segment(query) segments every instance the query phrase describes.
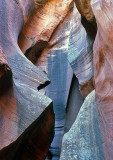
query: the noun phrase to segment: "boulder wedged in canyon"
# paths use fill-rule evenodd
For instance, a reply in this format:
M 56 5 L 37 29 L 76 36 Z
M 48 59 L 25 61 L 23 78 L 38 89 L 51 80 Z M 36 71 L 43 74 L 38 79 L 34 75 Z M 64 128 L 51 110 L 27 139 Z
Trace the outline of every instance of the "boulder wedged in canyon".
M 15 141 L 25 130 L 34 121 L 39 117 L 41 113 L 44 114 L 44 110 L 47 108 L 47 113 L 51 116 L 46 118 L 48 119 L 44 119 L 42 126 L 45 125 L 45 130 L 39 128 L 40 134 L 39 137 L 33 137 L 37 140 L 42 139 L 41 134 L 45 136 L 47 141 L 45 146 L 40 144 L 39 148 L 44 152 L 43 156 L 45 156 L 47 153 L 53 137 L 54 128 L 53 123 L 54 125 L 54 115 L 52 107 L 48 107 L 52 103 L 51 99 L 44 95 L 39 92 L 36 87 L 42 88 L 50 82 L 46 74 L 28 60 L 21 51 L 18 45 L 18 37 L 24 23 L 27 17 L 29 12 L 33 5 L 33 1 L 16 1 L 0 0 L 0 9 L 1 13 L 0 18 L 0 55 L 3 54 L 6 58 L 5 63 L 7 66 L 6 70 L 10 65 L 10 74 L 12 75 L 11 84 L 0 96 L 0 150 L 7 146 L 9 150 L 11 149 L 9 145 Z M 0 56 L 1 64 L 5 62 Z M 41 151 L 38 156 L 41 156 Z M 39 131 L 36 129 L 38 134 Z M 33 133 L 33 130 L 30 132 Z M 51 140 L 49 141 L 50 136 Z M 30 129 L 27 130 L 30 131 Z
M 97 26 L 95 17 L 91 6 L 91 0 L 86 0 L 82 1 L 78 0 L 74 0 L 77 8 L 82 17 L 81 16 L 81 21 L 86 30 L 86 31 L 90 37 L 91 38 L 94 40 L 97 32 Z
M 78 0 L 74 0 L 75 3 L 78 10 L 80 14 L 86 18 L 88 22 L 95 22 L 95 18 L 91 5 L 91 0 L 86 0 L 82 1 Z

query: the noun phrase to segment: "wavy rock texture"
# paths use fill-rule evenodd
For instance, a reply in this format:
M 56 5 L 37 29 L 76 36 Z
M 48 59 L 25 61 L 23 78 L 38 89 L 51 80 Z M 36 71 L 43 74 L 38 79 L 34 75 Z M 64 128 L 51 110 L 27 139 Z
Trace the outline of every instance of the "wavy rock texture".
M 56 160 L 60 157 L 62 138 L 64 133 L 65 117 L 65 112 L 68 98 L 73 75 L 74 72 L 79 82 L 81 94 L 85 97 L 93 90 L 93 52 L 92 48 L 96 32 L 96 24 L 94 15 L 89 1 L 82 3 L 81 1 L 77 1 L 76 5 L 79 11 L 73 6 L 73 1 L 71 0 L 63 1 L 57 0 L 42 0 L 44 1 L 36 0 L 17 0 L 9 2 L 8 0 L 1 0 L 0 5 L 1 16 L 0 17 L 0 40 L 1 54 L 5 55 L 13 73 L 13 83 L 5 93 L 6 94 L 0 96 L 0 121 L 1 125 L 0 134 L 2 135 L 0 138 L 0 149 L 2 149 L 0 155 L 3 158 L 2 156 L 7 155 L 6 159 L 31 159 L 31 153 L 27 153 L 29 148 L 24 148 L 19 152 L 19 150 L 24 142 L 24 138 L 28 132 L 31 133 L 33 137 L 38 136 L 31 144 L 29 141 L 29 137 L 25 138 L 26 144 L 32 148 L 36 139 L 37 142 L 35 148 L 37 147 L 33 158 L 44 159 L 47 153 L 48 149 L 53 137 L 54 117 L 52 107 L 48 107 L 51 102 L 50 97 L 53 101 L 53 106 L 55 114 L 55 137 L 51 145 L 50 150 L 52 156 L 52 160 Z M 46 117 L 42 123 L 45 127 L 45 130 L 36 128 L 40 120 L 33 122 L 36 124 L 34 128 L 35 132 L 32 134 L 33 131 L 32 124 L 23 134 L 23 132 L 40 114 L 45 115 L 46 111 L 46 115 L 50 115 L 50 117 Z M 46 92 L 46 96 L 38 91 L 44 87 L 50 82 L 49 79 L 51 80 L 51 84 L 43 90 Z M 44 144 L 48 144 L 45 147 L 39 143 L 41 140 L 43 136 Z M 11 149 L 15 149 L 15 153 L 9 157 Z M 80 109 L 80 104 L 78 99 L 77 105 Z M 80 12 L 82 16 L 82 21 L 79 13 Z M 81 97 L 79 97 L 81 104 L 82 102 Z M 69 114 L 69 120 L 71 120 L 70 116 L 71 112 Z M 43 71 L 47 72 L 48 77 Z M 10 145 L 7 148 L 3 148 L 8 145 Z M 49 141 L 49 136 L 52 139 Z M 47 106 L 47 112 L 45 109 Z M 20 154 L 21 157 L 17 156 Z
M 112 76 L 113 68 L 112 69 L 113 57 L 112 52 L 113 44 L 112 46 L 113 40 L 113 36 L 112 32 L 113 24 L 113 2 L 111 1 L 107 1 L 103 0 L 101 1 L 97 1 L 94 6 L 93 4 L 92 6 L 96 19 L 98 27 L 98 30 L 94 45 L 94 57 L 95 77 L 95 81 L 96 95 L 98 102 L 98 109 L 100 113 L 100 124 L 104 141 L 103 148 L 105 156 L 106 159 L 109 160 L 113 159 L 113 151 L 112 153 L 113 147 L 113 108 L 113 88 L 112 90 L 113 80 Z
M 69 131 L 69 132 L 66 133 L 63 138 L 62 151 L 61 155 L 60 160 L 69 160 L 67 159 L 74 160 L 85 160 L 83 159 L 92 160 L 90 159 L 101 160 L 99 159 L 105 160 L 105 157 L 103 149 L 103 143 L 104 141 L 102 137 L 102 134 L 99 122 L 99 118 L 98 109 L 95 96 L 95 91 L 92 91 L 86 98 L 81 108 L 76 120 Z
M 72 27 L 69 40 L 68 55 L 68 59 L 75 74 L 79 81 L 80 88 L 81 94 L 85 97 L 92 91 L 94 87 L 93 82 L 93 74 L 94 76 L 93 67 L 93 51 L 92 46 L 93 48 L 93 43 L 94 39 L 91 38 L 87 33 L 81 23 L 81 17 L 78 11 L 75 8 L 73 15 L 72 23 Z
M 89 160 L 92 159 L 101 160 L 99 159 L 112 160 L 113 158 L 113 142 L 112 138 L 113 134 L 113 125 L 112 98 L 112 58 L 112 43 L 113 39 L 112 32 L 113 24 L 112 26 L 113 18 L 112 19 L 113 11 L 113 1 L 108 1 L 103 0 L 99 1 L 92 1 L 92 7 L 96 20 L 98 28 L 97 29 L 97 33 L 96 38 L 94 44 L 94 69 L 95 89 L 95 93 L 93 92 L 87 97 L 83 105 L 75 122 L 68 133 L 64 135 L 62 147 L 61 160 L 72 159 L 78 159 L 82 160 L 85 159 Z
M 93 84 L 93 65 L 92 58 L 93 60 L 92 51 L 92 47 L 94 38 L 88 36 L 86 32 L 81 23 L 81 18 L 76 8 L 75 7 L 73 13 L 73 8 L 72 1 L 63 2 L 56 1 L 50 2 L 52 1 L 46 2 L 45 0 L 45 4 L 41 3 L 36 3 L 36 12 L 33 12 L 32 14 L 26 22 L 20 35 L 19 40 L 19 44 L 21 49 L 25 54 L 34 64 L 47 73 L 52 83 L 46 88 L 46 95 L 50 97 L 53 101 L 54 110 L 55 114 L 55 137 L 51 146 L 50 150 L 53 156 L 53 159 L 59 159 L 60 152 L 63 133 L 64 132 L 65 116 L 65 111 L 68 97 L 69 93 L 69 89 L 71 84 L 73 73 L 70 67 L 67 59 L 68 59 L 75 74 L 79 80 L 82 95 L 85 97 L 88 93 L 92 91 L 94 87 Z M 26 38 L 32 40 L 31 44 L 27 46 L 27 42 Z M 56 15 L 60 15 L 56 19 Z M 34 18 L 31 22 L 32 16 Z M 41 5 L 43 7 L 38 7 Z M 61 9 L 63 5 L 63 10 Z M 30 23 L 30 25 L 27 24 Z M 72 4 L 72 9 L 71 7 Z
M 0 151 L 0 159 L 5 160 L 14 160 L 12 159 L 19 160 L 36 160 L 36 159 L 40 160 L 44 160 L 47 154 L 48 149 L 53 138 L 54 134 L 53 130 L 54 126 L 54 118 L 53 107 L 51 103 L 50 106 L 46 108 L 42 114 L 27 128 L 17 140 L 1 150 Z
M 61 147 L 63 132 L 64 134 L 65 115 L 65 111 L 69 92 L 72 78 L 73 74 L 72 70 L 70 66 L 67 58 L 68 46 L 71 23 L 70 22 L 72 18 L 73 6 L 69 8 L 67 13 L 66 16 L 62 15 L 64 17 L 62 21 L 59 21 L 59 25 L 57 26 L 56 24 L 56 28 L 49 41 L 42 41 L 40 36 L 40 41 L 35 44 L 35 46 L 30 49 L 26 52 L 26 56 L 37 66 L 42 70 L 46 72 L 51 81 L 51 84 L 47 87 L 45 91 L 47 96 L 51 98 L 53 100 L 53 104 L 55 115 L 55 137 L 51 145 L 50 150 L 50 151 L 52 155 L 52 160 L 55 159 L 55 160 L 59 159 Z M 64 9 L 65 11 L 65 7 L 64 5 Z M 58 5 L 57 2 L 56 5 Z M 62 4 L 63 6 L 63 1 Z
M 37 42 L 41 40 L 42 41 L 46 41 L 47 43 L 50 39 L 52 34 L 56 27 L 64 18 L 69 10 L 70 6 L 72 2 L 72 0 L 66 0 L 68 1 L 62 0 L 64 1 L 58 0 L 44 0 L 42 1 L 38 0 L 34 0 L 35 4 L 34 3 L 34 8 L 32 12 L 27 19 L 25 24 L 19 37 L 19 38 L 18 42 L 20 47 L 23 52 L 23 53 L 33 45 Z
M 27 18 L 32 7 L 34 2 L 32 1 L 11 1 L 5 0 L 1 0 L 0 3 L 0 12 L 1 10 L 0 19 L 0 52 L 2 64 L 9 64 L 13 74 L 13 83 L 7 89 L 4 93 L 0 95 L 0 149 L 1 149 L 15 141 L 23 132 L 40 114 L 44 111 L 46 107 L 50 105 L 51 101 L 49 98 L 42 94 L 37 91 L 37 87 L 41 88 L 45 86 L 49 81 L 47 75 L 31 63 L 23 54 L 19 48 L 18 43 L 17 44 L 19 34 L 22 29 L 24 22 Z M 53 138 L 54 122 L 54 115 L 52 111 L 52 106 L 47 112 L 50 116 L 42 122 L 42 126 L 48 123 L 48 127 L 45 127 L 45 131 L 41 130 L 39 135 L 46 135 L 44 141 L 47 146 L 41 145 L 43 146 L 38 146 L 40 149 L 40 153 L 38 156 L 43 159 L 43 157 L 47 154 L 51 141 L 48 141 L 49 137 Z M 41 139 L 42 137 L 35 133 L 36 137 L 33 137 L 37 140 Z M 29 129 L 28 128 L 28 132 L 32 133 L 34 131 Z M 3 59 L 5 54 L 7 61 Z M 37 133 L 36 126 L 34 128 Z M 9 145 L 8 150 L 11 149 Z M 8 65 L 5 69 L 9 68 Z M 27 140 L 31 138 L 29 136 Z M 22 140 L 21 143 L 25 143 Z M 29 159 L 33 159 L 30 156 Z M 10 157 L 8 160 L 12 160 Z M 31 146 L 32 147 L 34 142 L 33 142 Z M 52 133 L 50 134 L 47 133 Z

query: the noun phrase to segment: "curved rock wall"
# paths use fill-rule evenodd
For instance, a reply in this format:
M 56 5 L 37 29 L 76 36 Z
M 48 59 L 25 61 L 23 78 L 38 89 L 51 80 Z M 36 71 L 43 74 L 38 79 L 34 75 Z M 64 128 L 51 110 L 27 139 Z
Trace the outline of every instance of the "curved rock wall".
M 79 13 L 75 8 L 74 10 L 72 23 L 72 27 L 69 40 L 68 53 L 68 59 L 75 74 L 79 81 L 80 88 L 81 94 L 85 97 L 92 91 L 94 87 L 93 82 L 93 74 L 94 76 L 93 67 L 93 41 L 87 34 L 84 28 L 81 23 L 81 17 Z
M 46 0 L 42 1 L 39 0 L 35 1 L 34 2 L 34 8 L 27 20 L 25 24 L 19 37 L 18 42 L 20 47 L 23 52 L 23 53 L 37 42 L 41 40 L 42 41 L 46 41 L 48 42 L 50 40 L 51 36 L 57 25 L 64 19 L 66 15 L 69 10 L 70 6 L 73 2 L 72 0 L 64 1 L 66 0 L 61 1 L 51 0 Z
M 62 137 L 64 133 L 65 115 L 65 111 L 70 87 L 73 74 L 72 70 L 70 66 L 67 58 L 68 46 L 70 30 L 70 22 L 72 18 L 73 7 L 70 7 L 69 10 L 63 20 L 59 24 L 54 31 L 48 43 L 44 42 L 40 39 L 40 43 L 37 42 L 35 46 L 30 49 L 27 53 L 27 57 L 37 66 L 42 70 L 46 72 L 51 82 L 49 86 L 46 87 L 45 91 L 47 96 L 51 98 L 53 101 L 53 106 L 55 114 L 55 137 L 51 145 L 50 150 L 51 153 L 53 157 L 52 159 L 56 159 L 55 160 L 59 159 L 61 149 Z M 37 54 L 41 52 L 40 56 Z M 41 43 L 40 48 L 39 47 L 39 43 L 40 45 Z
M 42 1 L 38 0 L 24 0 L 15 0 L 10 2 L 7 0 L 1 0 L 0 5 L 1 16 L 0 17 L 0 93 L 0 135 L 0 149 L 4 148 L 0 152 L 0 156 L 3 157 L 6 153 L 10 153 L 10 147 L 13 148 L 18 144 L 14 154 L 10 159 L 15 157 L 16 153 L 22 145 L 23 139 L 22 135 L 26 135 L 33 132 L 32 126 L 28 128 L 27 133 L 25 130 L 35 119 L 37 123 L 35 126 L 36 132 L 40 135 L 34 140 L 37 140 L 36 146 L 40 149 L 35 151 L 35 156 L 38 152 L 38 157 L 43 153 L 41 158 L 44 159 L 50 146 L 50 151 L 52 155 L 52 160 L 56 160 L 60 157 L 62 138 L 64 133 L 64 129 L 66 118 L 70 120 L 70 127 L 72 124 L 70 116 L 72 112 L 68 112 L 68 118 L 66 115 L 66 108 L 73 76 L 74 73 L 78 79 L 80 92 L 84 98 L 94 89 L 94 82 L 95 84 L 95 94 L 93 91 L 86 99 L 75 122 L 69 132 L 64 135 L 61 159 L 85 159 L 89 160 L 92 157 L 97 160 L 101 159 L 112 160 L 113 155 L 111 150 L 113 146 L 112 137 L 113 133 L 112 120 L 113 122 L 112 113 L 112 47 L 112 26 L 113 5 L 112 1 L 98 0 L 92 0 L 90 5 L 90 0 L 80 1 L 75 1 L 76 8 L 72 0 L 65 1 L 47 0 Z M 40 127 L 40 120 L 37 122 L 36 118 L 39 117 L 41 113 L 47 116 L 41 124 L 45 126 L 45 130 Z M 54 124 L 54 115 L 51 104 L 51 98 L 53 102 L 53 107 L 55 114 L 55 137 L 52 143 Z M 29 151 L 24 148 L 21 158 L 25 159 L 29 158 L 28 154 L 23 154 Z M 44 145 L 38 145 L 38 141 L 40 143 L 43 135 L 46 146 L 44 151 Z M 29 144 L 29 136 L 26 140 L 28 146 L 33 146 L 34 142 Z M 49 83 L 52 81 L 50 85 L 43 89 Z M 37 130 L 36 125 L 39 125 L 39 130 Z M 70 105 L 67 110 L 71 110 Z M 48 140 L 51 135 L 51 141 Z M 84 100 L 80 100 L 81 104 Z M 32 137 L 33 137 L 37 134 L 33 134 Z M 79 105 L 76 100 L 77 104 L 74 106 Z M 8 145 L 8 147 L 3 148 Z
M 92 0 L 92 9 L 96 19 L 97 25 L 97 33 L 94 44 L 93 49 L 94 55 L 93 53 L 94 61 L 94 73 L 95 93 L 94 91 L 90 94 L 88 96 L 85 100 L 84 104 L 82 106 L 77 118 L 68 133 L 65 134 L 63 138 L 62 149 L 61 157 L 60 158 L 61 160 L 68 159 L 76 160 L 80 159 L 81 160 L 85 159 L 90 160 L 90 159 L 101 160 L 99 159 L 112 160 L 113 158 L 113 151 L 112 153 L 113 145 L 112 137 L 113 135 L 113 129 L 112 125 L 113 121 L 112 114 L 113 116 L 112 109 L 112 73 L 112 43 L 113 39 L 112 32 L 113 24 L 112 26 L 113 16 L 113 2 L 104 0 L 98 1 L 99 0 L 95 1 Z
M 5 151 L 4 158 L 9 160 L 12 159 L 5 156 L 10 155 L 11 146 L 7 146 L 12 143 L 13 149 L 15 148 L 13 144 L 15 144 L 15 140 L 19 137 L 32 122 L 37 119 L 40 115 L 46 108 L 46 107 L 50 105 L 52 101 L 46 96 L 38 92 L 37 88 L 50 82 L 50 81 L 45 73 L 31 63 L 24 55 L 21 51 L 18 45 L 18 36 L 29 13 L 32 7 L 33 1 L 16 1 L 0 0 L 0 9 L 1 13 L 0 18 L 0 58 L 3 64 L 9 64 L 13 75 L 12 79 L 12 84 L 7 88 L 6 88 L 5 92 L 0 95 L 0 149 L 4 148 L 5 146 L 9 147 Z M 44 140 L 47 145 L 38 146 L 38 150 L 40 147 L 40 151 L 39 156 L 45 157 L 47 153 L 53 137 L 54 127 L 54 114 L 51 105 L 51 109 L 47 109 L 47 113 L 49 116 L 41 122 L 42 126 L 46 123 L 48 123 L 48 128 L 46 125 L 45 130 L 41 129 L 34 134 L 36 139 L 36 143 L 39 143 L 41 137 L 36 133 L 40 133 L 40 135 L 46 135 Z M 28 128 L 28 132 L 33 133 L 33 130 L 30 128 Z M 38 128 L 39 122 L 37 122 L 37 126 L 34 126 L 34 130 Z M 31 144 L 31 148 L 33 147 L 34 143 L 34 138 Z M 16 154 L 19 150 L 18 146 L 17 149 L 14 154 Z M 8 61 L 4 60 L 4 54 L 6 57 Z M 0 157 L 4 152 L 0 151 Z M 30 136 L 26 138 L 30 141 Z M 18 143 L 22 145 L 22 140 Z M 47 140 L 51 137 L 50 141 Z M 5 72 L 6 70 L 8 68 L 5 68 Z M 35 154 L 36 156 L 36 151 Z
M 69 7 L 65 16 L 65 11 L 68 5 L 68 2 L 67 5 L 64 5 L 64 12 L 62 15 L 62 22 L 59 18 L 56 23 L 55 21 L 56 26 L 54 26 L 53 31 L 50 38 L 48 39 L 44 39 L 44 34 L 42 37 L 41 33 L 36 37 L 38 37 L 37 41 L 34 46 L 33 46 L 27 50 L 25 54 L 29 60 L 30 60 L 37 66 L 42 70 L 46 72 L 51 81 L 51 84 L 47 87 L 45 91 L 47 96 L 51 98 L 53 100 L 53 104 L 55 115 L 55 137 L 51 145 L 51 146 L 50 150 L 53 156 L 53 159 L 59 159 L 60 152 L 63 133 L 64 133 L 65 115 L 65 111 L 66 107 L 71 83 L 73 74 L 72 70 L 72 68 L 75 73 L 79 81 L 84 98 L 93 88 L 93 73 L 92 52 L 92 48 L 93 40 L 89 37 L 88 36 L 85 30 L 81 24 L 81 18 L 76 8 L 74 8 L 74 13 L 73 10 L 73 5 Z M 43 11 L 45 8 L 45 6 L 48 8 L 51 6 L 51 3 L 47 3 L 47 6 L 42 5 Z M 45 33 L 45 35 L 48 35 L 49 26 L 46 26 Z M 72 63 L 75 63 L 76 71 L 73 67 Z M 49 16 L 49 12 L 45 13 L 47 18 Z M 59 1 L 54 4 L 56 7 L 59 2 Z M 39 24 L 39 27 L 37 23 L 37 28 L 41 29 Z M 42 19 L 39 19 L 40 21 L 44 19 L 42 14 Z M 68 59 L 71 65 L 71 68 L 68 62 Z M 82 47 L 82 51 L 81 48 L 81 44 L 83 44 Z M 71 57 L 72 62 L 71 64 L 70 59 Z M 63 1 L 61 6 L 63 6 Z M 58 10 L 56 10 L 57 14 Z M 47 19 L 43 20 L 47 21 Z M 51 15 L 54 16 L 56 15 Z M 54 22 L 53 20 L 52 23 Z M 73 34 L 73 39 L 72 37 Z
M 113 98 L 112 94 L 113 96 L 112 83 L 113 85 L 112 78 L 112 71 L 113 73 L 112 65 L 113 59 L 112 52 L 113 44 L 112 46 L 113 36 L 112 32 L 113 24 L 113 2 L 111 1 L 107 1 L 103 0 L 95 3 L 96 4 L 92 6 L 96 19 L 98 28 L 97 34 L 94 45 L 94 57 L 95 77 L 95 83 L 96 95 L 98 104 L 98 108 L 100 115 L 100 126 L 101 128 L 104 141 L 103 150 L 104 148 L 105 157 L 106 159 L 110 159 L 111 160 L 113 157 L 113 151 L 112 153 L 113 143 L 112 139 L 113 135 L 113 109 L 113 102 L 112 104 Z

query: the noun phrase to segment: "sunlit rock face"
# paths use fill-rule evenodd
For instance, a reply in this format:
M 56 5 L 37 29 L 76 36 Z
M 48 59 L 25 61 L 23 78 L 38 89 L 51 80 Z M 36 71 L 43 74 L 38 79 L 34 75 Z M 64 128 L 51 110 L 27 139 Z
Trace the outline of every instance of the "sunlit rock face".
M 31 63 L 24 55 L 21 51 L 18 45 L 18 37 L 26 20 L 34 5 L 34 1 L 28 0 L 30 1 L 16 1 L 0 0 L 0 9 L 1 13 L 0 18 L 0 76 L 1 74 L 0 80 L 1 82 L 1 77 L 5 75 L 7 76 L 7 72 L 8 70 L 8 76 L 12 81 L 12 82 L 6 90 L 0 94 L 0 149 L 5 148 L 3 147 L 8 146 L 8 150 L 12 150 L 9 145 L 16 140 L 31 123 L 38 118 L 42 112 L 52 103 L 51 99 L 44 95 L 38 92 L 37 87 L 40 88 L 44 87 L 50 81 L 45 73 Z M 44 137 L 46 146 L 42 145 L 43 146 L 38 146 L 38 150 L 40 147 L 40 152 L 38 156 L 45 157 L 48 151 L 51 142 L 54 135 L 54 114 L 51 105 L 47 111 L 48 117 L 42 121 L 42 125 L 45 130 L 39 128 L 39 132 L 36 130 L 37 126 L 34 126 L 35 134 L 31 148 L 33 147 L 35 139 L 36 137 L 37 142 Z M 28 128 L 28 132 L 32 133 L 34 131 Z M 2 85 L 4 85 L 11 82 L 7 79 L 6 83 Z M 27 140 L 30 140 L 30 134 L 27 138 Z M 17 147 L 16 153 L 20 149 Z M 13 75 L 12 80 L 11 77 L 12 73 Z M 50 141 L 47 140 L 51 137 Z M 21 141 L 19 144 L 23 143 Z M 39 125 L 39 122 L 36 124 Z M 40 133 L 39 135 L 36 133 Z M 11 159 L 6 158 L 9 160 Z M 10 76 L 9 74 L 10 70 Z M 1 157 L 1 151 L 0 154 Z M 13 146 L 15 149 L 14 145 Z
M 100 124 L 102 132 L 103 138 L 104 138 L 104 142 L 103 146 L 105 154 L 105 158 L 111 160 L 113 157 L 113 151 L 112 153 L 113 147 L 113 100 L 113 88 L 112 90 L 113 80 L 112 76 L 113 68 L 112 66 L 113 62 L 113 56 L 112 52 L 113 44 L 112 46 L 113 40 L 113 32 L 112 34 L 113 26 L 113 2 L 111 1 L 101 0 L 103 1 L 99 1 L 95 2 L 95 5 L 92 5 L 93 11 L 95 15 L 97 23 L 98 29 L 97 34 L 94 45 L 94 59 L 95 77 L 95 81 L 96 95 L 98 102 L 98 108 L 100 115 Z
M 34 8 L 26 21 L 26 22 L 19 37 L 19 38 L 18 42 L 20 47 L 23 52 L 23 53 L 33 45 L 37 42 L 41 40 L 42 41 L 46 41 L 48 42 L 50 40 L 51 36 L 57 25 L 64 19 L 66 15 L 69 10 L 70 6 L 73 2 L 72 0 L 66 0 L 68 1 L 62 0 L 64 1 L 58 0 L 44 0 L 42 1 L 38 0 L 34 0 Z

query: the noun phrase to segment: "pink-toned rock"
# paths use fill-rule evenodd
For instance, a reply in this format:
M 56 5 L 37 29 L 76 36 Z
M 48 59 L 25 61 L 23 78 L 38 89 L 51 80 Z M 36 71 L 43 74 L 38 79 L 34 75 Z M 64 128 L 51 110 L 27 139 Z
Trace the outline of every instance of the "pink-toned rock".
M 95 82 L 96 96 L 98 103 L 98 109 L 100 117 L 100 124 L 104 141 L 103 146 L 105 154 L 105 159 L 110 160 L 113 158 L 113 151 L 112 153 L 113 147 L 113 75 L 112 77 L 113 69 L 113 65 L 112 67 L 113 61 L 113 53 L 112 55 L 113 49 L 113 2 L 111 1 L 102 0 L 100 1 L 96 1 L 92 6 L 96 19 L 98 28 L 97 34 L 94 45 L 94 58 Z
M 51 37 L 53 32 L 55 29 L 65 17 L 68 11 L 69 11 L 70 5 L 74 2 L 71 0 L 66 1 L 64 0 L 63 1 L 57 0 L 52 0 L 46 1 L 48 0 L 43 1 L 37 0 L 39 1 L 34 1 L 34 8 L 33 10 L 26 21 L 21 33 L 19 37 L 18 41 L 20 48 L 23 52 L 23 53 L 37 42 L 41 40 L 42 41 L 49 41 Z
M 15 1 L 1 0 L 0 3 L 0 14 L 1 12 L 0 21 L 0 59 L 1 59 L 0 63 L 4 63 L 8 66 L 10 66 L 13 75 L 12 80 L 12 84 L 9 85 L 9 88 L 6 88 L 5 92 L 0 95 L 0 149 L 3 149 L 0 153 L 1 157 L 3 152 L 2 152 L 4 147 L 8 146 L 8 151 L 4 158 L 8 155 L 10 151 L 10 154 L 15 147 L 17 150 L 15 154 L 21 150 L 18 146 L 15 145 L 15 142 L 20 135 L 24 132 L 26 128 L 42 114 L 42 117 L 46 111 L 48 116 L 41 123 L 37 122 L 38 128 L 36 125 L 32 130 L 28 128 L 25 138 L 30 131 L 30 136 L 27 137 L 27 141 L 29 141 L 31 135 L 35 134 L 31 148 L 35 145 L 35 137 L 36 139 L 38 148 L 36 149 L 41 151 L 38 156 L 42 155 L 43 159 L 46 155 L 54 135 L 54 115 L 51 103 L 51 99 L 44 95 L 38 92 L 37 87 L 41 88 L 45 86 L 46 84 L 50 82 L 46 74 L 37 67 L 32 64 L 24 55 L 21 51 L 18 45 L 18 37 L 25 21 L 33 5 L 34 1 L 28 0 L 30 1 Z M 44 139 L 41 137 L 45 137 L 44 143 L 47 145 L 40 144 L 38 145 L 39 140 Z M 22 145 L 24 137 L 18 143 Z M 40 123 L 43 127 L 43 129 L 40 129 Z M 9 145 L 13 143 L 13 148 Z M 32 131 L 36 131 L 34 134 Z M 36 157 L 36 151 L 34 155 Z M 51 136 L 51 140 L 49 139 Z M 6 57 L 6 61 L 5 58 L 3 58 Z

